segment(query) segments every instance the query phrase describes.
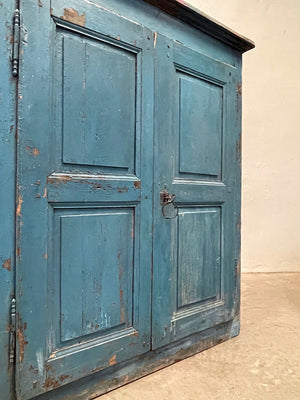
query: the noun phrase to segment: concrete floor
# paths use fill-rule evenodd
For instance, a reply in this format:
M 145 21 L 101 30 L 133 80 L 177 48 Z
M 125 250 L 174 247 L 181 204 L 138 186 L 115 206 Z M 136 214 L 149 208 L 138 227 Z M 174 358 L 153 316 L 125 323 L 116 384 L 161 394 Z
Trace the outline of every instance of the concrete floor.
M 159 371 L 100 397 L 98 400 L 223 400 L 300 400 L 300 273 L 280 273 L 260 274 L 242 274 L 242 328 L 240 336 Z

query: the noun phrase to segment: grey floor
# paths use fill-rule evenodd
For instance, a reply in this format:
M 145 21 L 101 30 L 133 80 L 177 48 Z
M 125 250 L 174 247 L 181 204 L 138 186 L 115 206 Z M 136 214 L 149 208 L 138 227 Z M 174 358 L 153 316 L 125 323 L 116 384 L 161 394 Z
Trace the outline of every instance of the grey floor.
M 98 398 L 102 400 L 222 400 L 300 400 L 300 273 L 273 273 L 266 274 L 242 274 L 242 328 L 240 336 L 217 346 L 120 388 Z

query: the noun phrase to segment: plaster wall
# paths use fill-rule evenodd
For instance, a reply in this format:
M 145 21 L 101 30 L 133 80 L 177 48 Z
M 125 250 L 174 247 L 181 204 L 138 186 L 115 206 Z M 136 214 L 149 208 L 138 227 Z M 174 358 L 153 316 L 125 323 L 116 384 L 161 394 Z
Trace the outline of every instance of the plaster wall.
M 256 48 L 244 54 L 243 65 L 243 151 L 242 228 L 242 268 L 243 272 L 300 271 L 300 128 L 299 124 L 300 106 L 300 0 L 188 0 L 192 5 L 233 29 L 255 41 Z

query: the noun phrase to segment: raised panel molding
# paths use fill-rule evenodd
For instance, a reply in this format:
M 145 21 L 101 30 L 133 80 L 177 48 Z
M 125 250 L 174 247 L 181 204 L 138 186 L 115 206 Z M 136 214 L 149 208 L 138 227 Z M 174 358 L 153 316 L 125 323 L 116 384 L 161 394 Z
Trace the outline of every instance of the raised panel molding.
M 135 148 L 136 132 L 139 118 L 137 109 L 141 100 L 137 82 L 140 78 L 138 49 L 134 50 L 103 41 L 69 33 L 63 33 L 60 37 L 62 49 L 62 75 L 60 79 L 62 83 L 62 103 L 61 107 L 62 119 L 62 164 L 69 164 L 117 169 L 127 173 L 135 173 Z
M 196 76 L 177 70 L 177 75 L 179 82 L 179 174 L 190 175 L 195 179 L 207 179 L 220 180 L 222 169 L 222 142 L 223 120 L 223 87 L 217 84 Z
M 83 210 L 64 212 L 59 217 L 61 237 L 60 242 L 60 307 L 61 337 L 62 341 L 83 337 L 96 332 L 100 333 L 132 327 L 133 267 L 133 241 L 132 237 L 134 216 L 133 209 L 119 208 L 111 209 L 107 208 L 99 209 Z
M 180 208 L 178 219 L 178 263 L 177 272 L 178 276 L 177 289 L 177 309 L 181 310 L 188 307 L 219 300 L 221 296 L 221 207 L 190 207 L 188 208 Z

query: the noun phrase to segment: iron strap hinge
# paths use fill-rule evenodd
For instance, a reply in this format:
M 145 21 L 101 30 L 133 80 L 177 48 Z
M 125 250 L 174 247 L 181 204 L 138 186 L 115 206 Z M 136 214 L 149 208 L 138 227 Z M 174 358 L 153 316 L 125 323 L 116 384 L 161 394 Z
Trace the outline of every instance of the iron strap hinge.
M 20 37 L 20 10 L 16 9 L 13 15 L 13 37 L 12 58 L 12 74 L 15 78 L 16 77 L 18 76 L 19 62 L 19 57 Z
M 12 297 L 11 301 L 10 314 L 10 326 L 9 347 L 9 363 L 10 365 L 15 363 L 16 343 L 16 299 Z

